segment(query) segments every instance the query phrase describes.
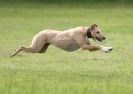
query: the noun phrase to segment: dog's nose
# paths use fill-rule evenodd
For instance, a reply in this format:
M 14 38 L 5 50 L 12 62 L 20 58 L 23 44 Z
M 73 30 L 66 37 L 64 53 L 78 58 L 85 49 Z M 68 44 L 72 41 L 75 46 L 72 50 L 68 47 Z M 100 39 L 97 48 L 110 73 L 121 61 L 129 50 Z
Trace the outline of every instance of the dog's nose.
M 103 41 L 104 40 L 107 38 L 103 37 Z

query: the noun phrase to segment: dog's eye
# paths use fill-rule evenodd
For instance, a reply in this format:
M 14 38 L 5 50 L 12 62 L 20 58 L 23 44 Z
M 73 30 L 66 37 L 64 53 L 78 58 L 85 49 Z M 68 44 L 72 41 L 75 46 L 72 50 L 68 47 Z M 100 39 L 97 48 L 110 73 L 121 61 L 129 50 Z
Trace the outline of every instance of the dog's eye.
M 100 33 L 98 30 L 97 33 Z

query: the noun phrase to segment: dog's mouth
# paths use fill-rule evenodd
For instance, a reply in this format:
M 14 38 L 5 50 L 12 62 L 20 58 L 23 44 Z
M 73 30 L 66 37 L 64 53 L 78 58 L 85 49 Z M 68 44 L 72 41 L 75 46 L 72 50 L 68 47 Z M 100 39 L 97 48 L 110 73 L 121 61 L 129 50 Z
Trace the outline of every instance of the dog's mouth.
M 105 37 L 100 37 L 102 38 L 96 37 L 96 40 L 100 42 L 103 42 L 101 41 L 105 40 Z

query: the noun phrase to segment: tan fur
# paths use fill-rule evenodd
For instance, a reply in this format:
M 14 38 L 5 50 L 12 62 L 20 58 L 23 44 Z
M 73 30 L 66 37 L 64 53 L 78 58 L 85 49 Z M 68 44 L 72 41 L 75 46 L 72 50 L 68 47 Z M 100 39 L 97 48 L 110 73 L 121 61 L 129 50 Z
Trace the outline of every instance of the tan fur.
M 63 31 L 49 30 L 51 29 L 44 30 L 35 35 L 32 41 L 32 42 L 31 46 L 27 47 L 21 47 L 11 54 L 11 57 L 15 56 L 15 55 L 21 51 L 35 53 L 44 53 L 47 49 L 50 44 L 51 44 L 66 51 L 71 52 L 79 49 L 80 48 L 84 50 L 94 51 L 99 50 L 101 50 L 101 47 L 99 46 L 91 46 L 89 39 L 87 37 L 87 32 L 88 28 L 91 28 L 89 27 L 75 27 L 77 28 L 73 28 L 68 30 Z M 96 35 L 94 32 L 98 31 L 97 30 L 97 27 L 92 27 L 93 30 L 91 31 L 95 34 L 93 34 L 93 36 Z M 100 30 L 99 28 L 98 30 Z

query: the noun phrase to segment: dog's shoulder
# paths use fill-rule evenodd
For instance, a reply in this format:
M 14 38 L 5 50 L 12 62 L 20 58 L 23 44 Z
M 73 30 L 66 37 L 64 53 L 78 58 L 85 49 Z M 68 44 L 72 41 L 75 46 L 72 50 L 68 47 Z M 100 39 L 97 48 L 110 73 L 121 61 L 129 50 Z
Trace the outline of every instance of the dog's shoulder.
M 77 27 L 75 28 L 75 32 L 79 33 L 83 35 L 87 34 L 86 33 L 86 27 L 82 26 Z
M 84 31 L 85 29 L 85 27 L 83 26 L 79 26 L 74 28 L 80 31 Z

